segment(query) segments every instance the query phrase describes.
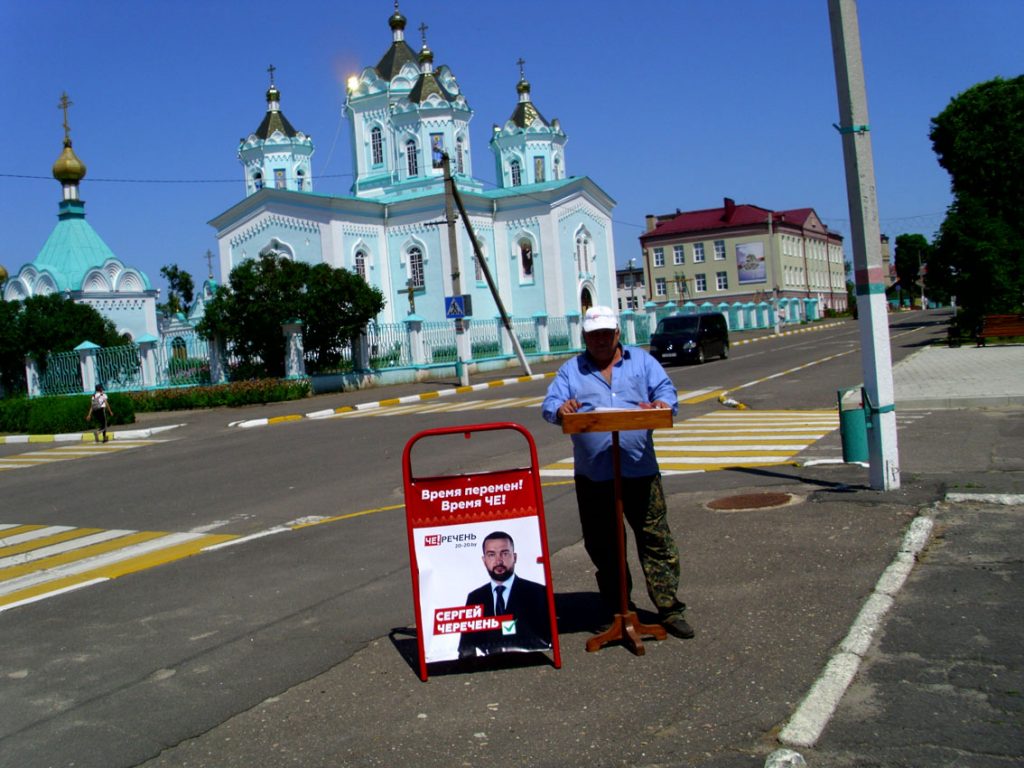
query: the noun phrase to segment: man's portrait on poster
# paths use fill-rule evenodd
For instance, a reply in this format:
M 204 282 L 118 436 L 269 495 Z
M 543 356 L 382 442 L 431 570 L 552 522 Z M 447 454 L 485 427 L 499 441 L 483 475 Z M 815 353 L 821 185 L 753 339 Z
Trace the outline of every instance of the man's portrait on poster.
M 459 643 L 459 658 L 471 658 L 512 651 L 542 651 L 551 649 L 551 631 L 546 588 L 543 584 L 528 580 L 515 573 L 517 555 L 513 538 L 509 533 L 500 530 L 491 532 L 485 537 L 481 547 L 481 559 L 489 577 L 488 582 L 470 592 L 466 599 L 466 607 L 478 607 L 481 616 L 498 618 L 498 628 L 462 632 Z

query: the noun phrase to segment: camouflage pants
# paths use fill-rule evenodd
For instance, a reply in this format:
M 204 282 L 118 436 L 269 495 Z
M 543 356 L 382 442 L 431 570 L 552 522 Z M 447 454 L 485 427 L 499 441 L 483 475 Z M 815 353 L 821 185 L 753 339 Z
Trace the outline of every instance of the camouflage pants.
M 667 522 L 667 509 L 660 475 L 640 478 L 622 478 L 623 514 L 635 536 L 637 552 L 645 577 L 649 597 L 658 610 L 660 618 L 666 619 L 681 615 L 686 606 L 677 597 L 680 578 L 680 561 L 678 551 Z M 575 475 L 575 484 L 585 548 L 595 566 L 599 590 L 607 606 L 614 612 L 619 612 L 620 594 L 618 574 L 619 554 L 616 546 L 613 480 L 596 482 L 581 475 Z M 627 596 L 632 592 L 632 579 L 627 565 Z

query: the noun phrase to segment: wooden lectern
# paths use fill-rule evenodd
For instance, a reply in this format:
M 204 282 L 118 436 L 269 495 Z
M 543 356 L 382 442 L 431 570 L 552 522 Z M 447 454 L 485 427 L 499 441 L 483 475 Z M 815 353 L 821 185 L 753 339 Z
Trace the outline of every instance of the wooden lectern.
M 656 640 L 664 640 L 667 636 L 664 628 L 659 625 L 648 625 L 640 623 L 637 614 L 629 608 L 626 572 L 627 574 L 619 438 L 619 430 L 647 430 L 672 426 L 673 420 L 671 408 L 653 408 L 652 409 L 600 410 L 569 414 L 562 417 L 563 433 L 612 432 L 616 538 L 619 557 L 619 608 L 609 629 L 587 641 L 585 650 L 593 652 L 614 641 L 621 640 L 635 655 L 643 655 L 645 651 L 641 636 L 649 636 Z

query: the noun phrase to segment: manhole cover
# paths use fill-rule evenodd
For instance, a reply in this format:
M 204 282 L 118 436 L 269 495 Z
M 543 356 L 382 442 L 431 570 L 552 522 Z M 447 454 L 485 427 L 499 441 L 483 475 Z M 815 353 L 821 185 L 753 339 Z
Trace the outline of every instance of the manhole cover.
M 752 510 L 784 506 L 792 502 L 794 497 L 787 493 L 755 493 L 751 494 L 743 494 L 717 499 L 708 503 L 707 507 L 714 510 L 729 511 Z

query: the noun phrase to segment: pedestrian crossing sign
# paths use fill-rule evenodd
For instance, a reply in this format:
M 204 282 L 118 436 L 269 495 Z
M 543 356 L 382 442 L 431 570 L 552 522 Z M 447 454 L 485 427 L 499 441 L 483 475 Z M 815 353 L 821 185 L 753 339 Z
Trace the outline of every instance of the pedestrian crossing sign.
M 445 314 L 447 319 L 460 319 L 465 317 L 465 296 L 445 296 Z

